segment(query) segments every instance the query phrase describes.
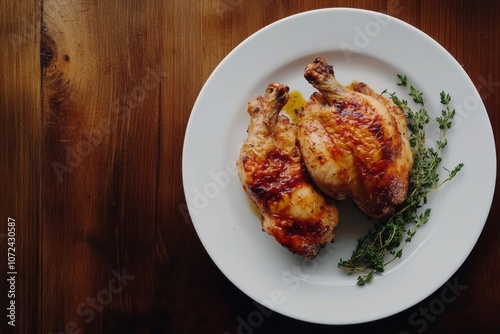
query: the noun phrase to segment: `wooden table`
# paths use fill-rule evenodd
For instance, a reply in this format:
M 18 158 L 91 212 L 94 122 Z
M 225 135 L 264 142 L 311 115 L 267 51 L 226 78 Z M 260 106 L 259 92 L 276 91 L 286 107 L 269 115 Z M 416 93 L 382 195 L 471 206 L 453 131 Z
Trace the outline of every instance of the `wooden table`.
M 391 317 L 371 323 L 349 326 L 319 326 L 264 312 L 222 275 L 203 248 L 192 225 L 186 223 L 185 211 L 179 209 L 185 201 L 181 179 L 181 151 L 186 125 L 197 94 L 215 67 L 235 46 L 257 30 L 277 20 L 302 11 L 335 6 L 364 8 L 387 13 L 414 25 L 438 41 L 463 65 L 484 100 L 496 136 L 500 130 L 500 6 L 498 1 L 367 1 L 361 0 L 329 1 L 323 0 L 278 1 L 110 0 L 103 1 L 75 0 L 5 1 L 0 2 L 0 172 L 1 178 L 0 273 L 0 333 L 365 333 L 374 329 L 381 333 L 497 333 L 500 329 L 500 224 L 500 207 L 496 196 L 482 235 L 469 258 L 444 286 L 419 304 Z M 7 270 L 7 227 L 15 222 L 16 231 L 15 258 L 15 328 L 9 325 Z M 263 317 L 248 318 L 260 311 Z M 246 321 L 259 326 L 240 325 Z

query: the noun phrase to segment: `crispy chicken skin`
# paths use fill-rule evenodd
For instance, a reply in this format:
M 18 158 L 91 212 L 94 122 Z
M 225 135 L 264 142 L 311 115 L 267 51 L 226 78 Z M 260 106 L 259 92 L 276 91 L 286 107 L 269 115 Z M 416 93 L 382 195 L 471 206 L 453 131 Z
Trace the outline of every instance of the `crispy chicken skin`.
M 413 162 L 413 158 L 409 143 L 405 117 L 398 107 L 363 83 L 354 83 L 351 89 L 342 86 L 335 78 L 333 68 L 323 58 L 319 57 L 305 68 L 304 76 L 319 92 L 313 93 L 308 103 L 299 116 L 298 125 L 298 139 L 302 156 L 312 178 L 320 189 L 337 200 L 352 198 L 358 207 L 368 215 L 376 219 L 382 219 L 392 214 L 396 206 L 402 203 L 407 196 L 409 175 Z
M 250 124 L 248 130 L 248 136 L 242 146 L 237 164 L 239 176 L 245 192 L 261 213 L 262 229 L 271 235 L 282 245 L 294 253 L 310 259 L 314 258 L 326 243 L 333 241 L 334 229 L 338 222 L 338 211 L 336 205 L 330 200 L 326 198 L 315 187 L 306 170 L 296 140 L 297 127 L 285 116 L 279 113 L 288 100 L 288 86 L 270 82 L 263 96 L 259 96 L 248 103 L 248 112 L 250 116 Z

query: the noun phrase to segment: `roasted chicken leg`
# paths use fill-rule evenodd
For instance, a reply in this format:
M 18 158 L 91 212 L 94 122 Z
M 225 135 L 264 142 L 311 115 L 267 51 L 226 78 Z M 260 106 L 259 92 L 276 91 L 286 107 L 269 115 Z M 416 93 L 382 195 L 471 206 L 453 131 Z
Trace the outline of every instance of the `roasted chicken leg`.
M 262 229 L 271 235 L 282 245 L 292 252 L 310 259 L 315 257 L 323 246 L 327 243 L 333 241 L 334 229 L 338 222 L 338 211 L 336 205 L 331 200 L 324 197 L 319 190 L 315 187 L 306 170 L 296 140 L 296 125 L 292 124 L 286 116 L 279 114 L 288 99 L 289 87 L 275 83 L 270 83 L 263 96 L 259 96 L 248 103 L 248 112 L 250 116 L 250 124 L 248 130 L 248 136 L 242 146 L 237 164 L 239 177 L 248 196 L 261 212 Z
M 306 67 L 304 76 L 319 92 L 313 93 L 308 103 L 299 116 L 298 125 L 298 139 L 302 156 L 312 178 L 319 188 L 334 198 L 340 200 L 350 197 L 360 209 L 373 218 L 381 219 L 392 214 L 396 206 L 402 203 L 407 196 L 409 176 L 413 162 L 413 156 L 410 148 L 405 117 L 400 109 L 387 99 L 378 94 L 365 84 L 361 83 L 352 84 L 352 90 L 343 86 L 335 79 L 333 68 L 323 58 L 319 57 Z

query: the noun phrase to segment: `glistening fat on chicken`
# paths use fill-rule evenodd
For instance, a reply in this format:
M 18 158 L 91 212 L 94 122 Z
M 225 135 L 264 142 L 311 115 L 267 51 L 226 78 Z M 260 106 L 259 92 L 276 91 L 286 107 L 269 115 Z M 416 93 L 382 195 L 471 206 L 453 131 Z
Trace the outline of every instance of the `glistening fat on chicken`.
M 319 92 L 313 93 L 304 110 L 300 113 L 298 123 L 298 139 L 302 156 L 309 172 L 316 185 L 326 194 L 338 200 L 342 200 L 350 197 L 362 211 L 373 218 L 380 219 L 390 216 L 398 205 L 405 200 L 408 192 L 409 176 L 413 163 L 413 159 L 405 117 L 401 110 L 389 100 L 378 94 L 367 85 L 362 83 L 354 83 L 351 89 L 342 86 L 335 78 L 333 68 L 323 58 L 319 57 L 306 67 L 304 76 Z
M 271 235 L 282 245 L 294 253 L 311 259 L 315 257 L 325 244 L 333 241 L 335 227 L 338 223 L 338 211 L 334 201 L 326 197 L 317 189 L 307 172 L 297 144 L 297 127 L 285 116 L 279 114 L 283 107 L 287 103 L 289 88 L 285 85 L 270 82 L 263 96 L 259 96 L 249 102 L 247 111 L 250 116 L 250 124 L 248 128 L 248 135 L 242 146 L 237 164 L 239 176 L 245 191 L 261 213 L 262 229 Z

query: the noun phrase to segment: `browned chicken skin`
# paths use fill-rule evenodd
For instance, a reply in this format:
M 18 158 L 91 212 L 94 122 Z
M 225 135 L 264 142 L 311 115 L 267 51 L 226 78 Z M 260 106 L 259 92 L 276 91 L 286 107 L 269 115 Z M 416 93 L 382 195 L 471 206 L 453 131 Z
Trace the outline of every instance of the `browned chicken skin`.
M 371 217 L 378 219 L 391 215 L 397 205 L 401 204 L 407 196 L 409 175 L 413 162 L 413 158 L 408 140 L 408 134 L 405 118 L 401 110 L 390 101 L 374 92 L 370 87 L 362 83 L 354 83 L 351 89 L 342 86 L 335 78 L 333 69 L 323 58 L 319 57 L 306 67 L 304 76 L 319 92 L 314 93 L 299 117 L 298 126 L 298 139 L 302 155 L 311 177 L 321 190 L 339 201 L 351 197 L 358 207 Z
M 270 82 L 264 94 L 249 102 L 248 111 L 251 119 L 247 138 L 242 146 L 237 164 L 240 179 L 244 189 L 251 200 L 260 210 L 262 222 L 262 229 L 271 235 L 281 244 L 292 252 L 308 258 L 314 258 L 325 244 L 333 240 L 334 235 L 333 231 L 338 222 L 338 213 L 337 208 L 331 200 L 327 199 L 316 189 L 305 168 L 296 140 L 297 127 L 285 116 L 279 114 L 288 99 L 288 86 Z

